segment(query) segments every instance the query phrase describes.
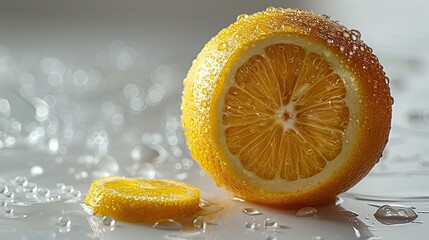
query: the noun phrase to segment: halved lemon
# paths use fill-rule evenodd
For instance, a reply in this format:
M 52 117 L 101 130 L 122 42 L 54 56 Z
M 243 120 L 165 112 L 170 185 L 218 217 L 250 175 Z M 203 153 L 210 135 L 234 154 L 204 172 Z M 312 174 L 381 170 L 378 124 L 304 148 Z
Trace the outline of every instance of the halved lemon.
M 104 216 L 111 216 L 117 220 L 132 222 L 151 222 L 163 219 L 176 219 L 191 216 L 199 210 L 200 197 L 200 193 L 199 189 L 191 185 L 172 180 L 161 180 L 133 179 L 122 177 L 106 177 L 97 179 L 93 182 L 84 201 L 86 205 L 91 207 L 95 213 Z
M 311 12 L 293 9 L 270 8 L 250 16 L 240 15 L 235 23 L 224 29 L 207 43 L 193 63 L 185 80 L 182 102 L 182 122 L 192 155 L 217 183 L 241 198 L 262 203 L 288 205 L 305 205 L 318 204 L 333 200 L 336 195 L 347 190 L 367 174 L 381 156 L 387 141 L 391 122 L 392 100 L 387 78 L 377 58 L 362 40 L 358 31 L 348 29 L 326 16 L 320 16 Z

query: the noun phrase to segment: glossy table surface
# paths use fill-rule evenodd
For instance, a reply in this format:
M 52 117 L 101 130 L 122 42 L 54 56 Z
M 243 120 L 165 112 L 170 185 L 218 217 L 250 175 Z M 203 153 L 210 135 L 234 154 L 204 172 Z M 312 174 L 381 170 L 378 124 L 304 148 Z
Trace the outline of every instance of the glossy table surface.
M 327 14 L 361 30 L 363 36 L 379 56 L 391 80 L 390 85 L 395 100 L 393 122 L 389 142 L 382 158 L 369 175 L 347 192 L 339 196 L 335 204 L 302 210 L 274 208 L 237 199 L 216 186 L 191 158 L 185 144 L 180 122 L 180 99 L 183 79 L 193 59 L 207 40 L 241 13 L 251 13 L 273 5 L 277 6 L 275 2 L 254 2 L 244 5 L 239 1 L 224 1 L 220 4 L 187 0 L 182 3 L 160 1 L 156 3 L 132 1 L 119 4 L 113 1 L 61 5 L 53 1 L 45 4 L 29 4 L 24 8 L 16 3 L 5 3 L 0 9 L 0 28 L 5 32 L 0 35 L 0 204 L 0 235 L 1 239 L 260 239 L 429 239 L 428 223 L 429 219 L 429 104 L 427 97 L 429 90 L 429 48 L 424 44 L 429 38 L 429 33 L 419 25 L 423 17 L 408 13 L 425 7 L 419 1 L 412 1 L 406 6 L 394 6 L 392 11 L 384 13 L 386 19 L 395 19 L 397 9 L 403 7 L 408 23 L 401 32 L 376 16 L 369 15 L 364 19 L 364 10 L 351 3 L 312 3 L 308 1 L 291 5 Z M 178 179 L 198 186 L 206 203 L 203 229 L 189 220 L 181 220 L 182 231 L 155 229 L 152 225 L 117 222 L 112 226 L 106 226 L 101 217 L 92 215 L 81 204 L 93 178 L 106 175 L 118 175 L 137 177 Z M 411 209 L 418 215 L 415 219 L 405 220 L 380 219 L 374 215 L 382 205 Z M 246 214 L 245 209 L 255 214 Z M 5 185 L 8 191 L 1 191 Z

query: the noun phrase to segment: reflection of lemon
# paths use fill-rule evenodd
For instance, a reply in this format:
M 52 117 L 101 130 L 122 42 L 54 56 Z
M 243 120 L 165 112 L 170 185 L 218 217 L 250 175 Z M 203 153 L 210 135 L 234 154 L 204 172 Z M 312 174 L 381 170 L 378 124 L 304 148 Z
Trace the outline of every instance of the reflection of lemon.
M 347 29 L 327 17 L 300 10 L 270 8 L 265 11 L 249 16 L 241 14 L 236 22 L 223 30 L 207 43 L 193 64 L 184 83 L 182 123 L 192 155 L 217 183 L 242 198 L 263 203 L 293 205 L 316 204 L 332 200 L 338 194 L 348 189 L 366 175 L 380 157 L 387 141 L 390 127 L 392 102 L 387 79 L 377 58 L 361 39 L 359 31 Z
M 93 182 L 85 200 L 85 204 L 93 208 L 95 214 L 107 216 L 111 216 L 118 220 L 134 222 L 149 222 L 164 219 L 176 219 L 192 215 L 199 210 L 200 193 L 199 189 L 190 185 L 181 182 L 170 180 L 129 179 L 122 177 L 107 177 L 98 179 Z

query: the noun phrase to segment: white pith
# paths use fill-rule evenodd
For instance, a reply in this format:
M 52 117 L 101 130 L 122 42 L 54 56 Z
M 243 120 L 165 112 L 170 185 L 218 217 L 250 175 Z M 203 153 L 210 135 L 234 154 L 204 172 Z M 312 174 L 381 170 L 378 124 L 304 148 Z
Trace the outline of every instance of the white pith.
M 288 35 L 275 36 L 255 43 L 254 46 L 244 52 L 231 67 L 227 72 L 222 92 L 217 100 L 217 114 L 218 122 L 222 124 L 222 115 L 225 96 L 228 89 L 236 84 L 234 76 L 240 66 L 244 64 L 251 56 L 258 55 L 262 55 L 265 48 L 271 45 L 283 43 L 284 44 L 293 44 L 305 49 L 307 53 L 312 52 L 322 57 L 332 66 L 335 73 L 338 74 L 343 81 L 347 92 L 345 99 L 346 104 L 349 109 L 350 120 L 346 128 L 343 136 L 342 149 L 336 158 L 327 162 L 325 167 L 318 173 L 308 178 L 289 181 L 281 179 L 278 175 L 273 180 L 266 180 L 261 178 L 244 168 L 238 158 L 230 152 L 226 144 L 225 133 L 226 126 L 219 124 L 218 133 L 219 144 L 226 156 L 228 167 L 233 170 L 236 175 L 253 186 L 275 191 L 287 192 L 304 191 L 315 186 L 335 173 L 344 162 L 353 149 L 353 141 L 359 128 L 357 124 L 361 118 L 359 107 L 359 89 L 351 72 L 346 69 L 340 59 L 330 50 L 319 43 L 311 42 L 299 35 L 295 34 L 286 34 Z M 285 106 L 281 106 L 276 112 L 276 123 L 281 125 L 285 132 L 294 129 L 294 126 L 296 113 L 293 102 L 294 96 L 292 96 L 291 102 Z M 287 112 L 290 118 L 284 119 L 283 114 Z M 305 91 L 305 83 L 303 89 L 297 89 L 296 92 Z

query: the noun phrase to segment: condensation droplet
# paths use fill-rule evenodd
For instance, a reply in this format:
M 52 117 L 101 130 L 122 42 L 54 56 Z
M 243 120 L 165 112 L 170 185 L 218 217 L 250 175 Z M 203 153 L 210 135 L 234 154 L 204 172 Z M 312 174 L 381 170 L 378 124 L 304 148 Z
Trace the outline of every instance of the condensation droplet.
M 248 18 L 250 16 L 247 14 L 241 14 L 237 16 L 237 21 Z
M 352 37 L 352 39 L 355 41 L 360 39 L 361 38 L 361 34 L 358 30 L 354 29 L 352 29 L 350 30 Z
M 256 209 L 252 208 L 246 208 L 242 210 L 244 211 L 243 212 L 247 215 L 251 216 L 258 215 L 262 215 L 262 213 Z
M 296 216 L 301 217 L 312 217 L 317 216 L 317 209 L 313 207 L 304 207 L 300 209 L 299 209 L 296 214 Z
M 157 229 L 168 230 L 173 230 L 177 231 L 183 229 L 183 226 L 178 222 L 174 220 L 170 219 L 166 219 L 158 221 L 153 224 L 153 228 Z
M 247 229 L 254 230 L 256 227 L 256 223 L 252 222 L 245 222 L 245 226 Z
M 219 44 L 218 49 L 219 50 L 221 51 L 226 49 L 228 47 L 228 43 L 227 42 L 223 42 Z

